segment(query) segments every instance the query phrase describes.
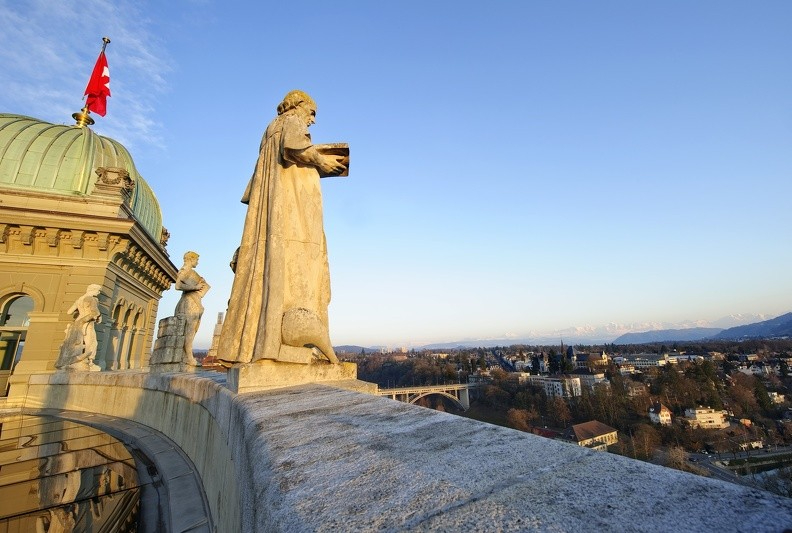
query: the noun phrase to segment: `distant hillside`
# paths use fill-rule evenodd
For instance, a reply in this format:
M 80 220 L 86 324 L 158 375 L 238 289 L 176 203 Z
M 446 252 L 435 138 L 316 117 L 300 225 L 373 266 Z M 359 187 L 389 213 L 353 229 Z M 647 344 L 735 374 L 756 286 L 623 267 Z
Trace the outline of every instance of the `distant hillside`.
M 721 328 L 712 328 L 696 327 L 694 328 L 658 330 L 623 334 L 614 340 L 613 343 L 621 345 L 628 344 L 639 344 L 669 342 L 677 342 L 695 341 L 713 337 L 723 331 Z
M 724 340 L 738 340 L 752 338 L 763 338 L 792 337 L 792 312 L 791 312 L 769 320 L 748 325 L 738 326 L 724 330 L 717 334 L 714 338 Z
M 359 354 L 363 351 L 368 354 L 373 353 L 377 353 L 381 350 L 377 347 L 365 347 L 354 345 L 343 345 L 341 346 L 335 346 L 333 347 L 336 353 Z

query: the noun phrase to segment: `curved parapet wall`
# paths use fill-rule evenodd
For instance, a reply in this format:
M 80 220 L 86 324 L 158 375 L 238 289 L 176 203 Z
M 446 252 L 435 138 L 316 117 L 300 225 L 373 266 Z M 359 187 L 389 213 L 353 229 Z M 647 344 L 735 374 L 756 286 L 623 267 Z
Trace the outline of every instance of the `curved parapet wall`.
M 69 372 L 31 375 L 29 379 L 24 407 L 30 409 L 58 409 L 96 413 L 131 420 L 152 428 L 166 435 L 189 457 L 200 475 L 208 503 L 217 531 L 241 531 L 239 484 L 229 442 L 230 422 L 234 395 L 220 383 L 188 374 L 158 374 L 141 371 L 83 373 Z
M 236 395 L 225 389 L 221 381 L 190 374 L 150 374 L 132 371 L 32 376 L 26 402 L 27 407 L 51 407 L 99 412 L 129 418 L 165 433 L 182 448 L 199 470 L 218 531 L 278 531 L 543 530 L 566 531 L 609 530 L 652 531 L 782 531 L 792 523 L 792 500 L 761 491 L 677 471 L 369 395 L 316 384 Z

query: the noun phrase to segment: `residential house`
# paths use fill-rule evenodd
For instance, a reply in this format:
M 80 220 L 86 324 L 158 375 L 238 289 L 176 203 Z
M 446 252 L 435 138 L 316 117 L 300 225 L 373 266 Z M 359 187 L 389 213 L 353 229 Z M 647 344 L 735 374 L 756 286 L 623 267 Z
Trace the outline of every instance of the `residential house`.
M 782 394 L 777 393 L 779 392 L 768 392 L 768 395 L 771 401 L 776 404 L 780 404 L 784 402 L 786 397 Z
M 533 385 L 543 388 L 547 396 L 551 398 L 556 397 L 568 398 L 581 396 L 581 381 L 579 377 L 561 376 L 556 377 L 544 376 L 527 376 L 526 381 Z
M 627 396 L 631 398 L 648 395 L 648 389 L 647 385 L 641 382 L 631 381 L 626 381 L 626 390 Z
M 672 418 L 671 411 L 665 406 L 658 402 L 649 407 L 649 417 L 651 422 L 656 424 L 665 425 L 672 425 Z
M 607 451 L 607 446 L 618 442 L 618 437 L 617 430 L 605 424 L 595 420 L 587 422 L 573 425 L 564 433 L 564 439 L 576 443 L 580 446 L 602 451 Z
M 585 386 L 591 389 L 598 385 L 609 387 L 611 383 L 605 377 L 604 372 L 595 372 L 585 369 L 579 369 L 574 372 L 574 376 L 580 379 L 581 385 Z
M 707 407 L 699 407 L 685 410 L 685 420 L 691 427 L 699 427 L 707 429 L 724 429 L 729 427 L 729 423 L 726 417 L 725 411 L 720 411 Z

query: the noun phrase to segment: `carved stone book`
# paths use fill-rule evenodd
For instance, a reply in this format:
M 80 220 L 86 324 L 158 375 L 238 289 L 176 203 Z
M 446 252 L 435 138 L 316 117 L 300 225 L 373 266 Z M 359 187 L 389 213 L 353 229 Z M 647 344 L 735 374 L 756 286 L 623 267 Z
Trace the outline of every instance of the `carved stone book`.
M 340 174 L 325 174 L 320 171 L 320 177 L 347 177 L 349 173 L 350 155 L 348 143 L 330 143 L 328 144 L 315 144 L 314 147 L 321 155 L 327 155 L 342 156 L 343 160 L 341 161 L 345 168 Z

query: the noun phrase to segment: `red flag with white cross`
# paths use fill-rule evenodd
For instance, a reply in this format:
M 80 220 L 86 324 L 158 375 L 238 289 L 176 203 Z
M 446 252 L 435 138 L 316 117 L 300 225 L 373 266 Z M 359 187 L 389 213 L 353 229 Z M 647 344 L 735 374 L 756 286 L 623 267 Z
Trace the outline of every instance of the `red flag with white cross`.
M 104 50 L 103 49 L 100 53 L 85 91 L 86 99 L 86 106 L 88 110 L 102 116 L 106 116 L 107 97 L 111 96 L 109 85 L 110 81 L 109 70 Z

